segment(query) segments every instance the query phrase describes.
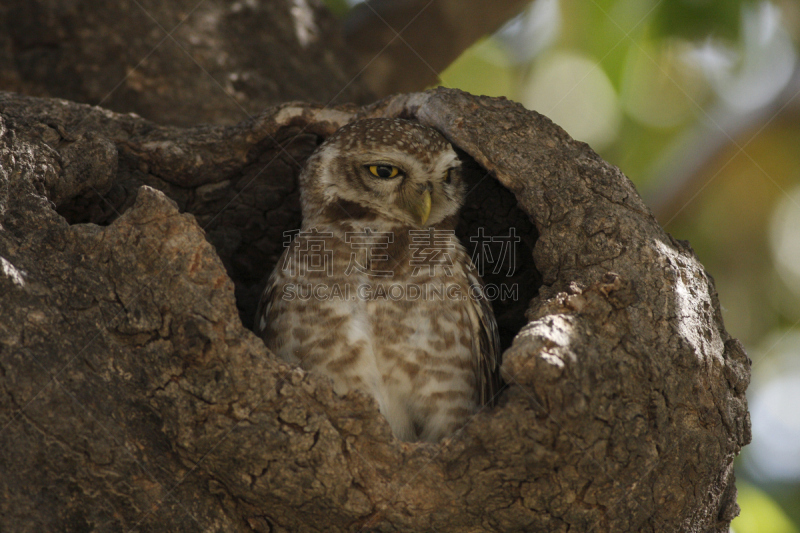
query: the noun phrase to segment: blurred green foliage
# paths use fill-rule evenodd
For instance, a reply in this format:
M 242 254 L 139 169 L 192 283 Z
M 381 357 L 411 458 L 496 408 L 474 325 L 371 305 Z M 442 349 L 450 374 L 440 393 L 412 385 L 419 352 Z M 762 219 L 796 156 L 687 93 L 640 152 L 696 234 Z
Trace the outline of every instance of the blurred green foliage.
M 351 8 L 347 0 L 324 0 L 324 3 L 329 10 L 339 17 L 342 17 L 348 13 Z
M 731 525 L 735 533 L 798 533 L 798 530 L 779 506 L 770 498 L 768 494 L 749 483 L 743 482 L 737 482 L 738 502 L 741 508 L 748 510 L 732 521 Z
M 513 93 L 515 89 L 515 72 L 506 64 L 505 51 L 496 39 L 484 38 L 474 45 L 449 66 L 447 70 L 441 74 L 441 85 L 449 87 L 463 88 L 468 87 L 467 91 L 476 94 L 482 94 L 490 96 L 505 96 Z
M 671 0 L 660 2 L 653 19 L 653 26 L 661 37 L 677 36 L 692 39 L 702 39 L 712 36 L 734 40 L 739 37 L 741 8 L 743 3 L 741 0 Z

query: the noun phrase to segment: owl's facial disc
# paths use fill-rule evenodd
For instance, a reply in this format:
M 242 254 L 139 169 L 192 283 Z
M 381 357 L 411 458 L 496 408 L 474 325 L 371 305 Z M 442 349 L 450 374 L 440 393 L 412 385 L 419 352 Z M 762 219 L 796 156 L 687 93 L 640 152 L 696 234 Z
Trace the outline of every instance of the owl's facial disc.
M 432 161 L 423 162 L 407 153 L 400 151 L 393 153 L 383 152 L 381 160 L 369 158 L 362 165 L 365 184 L 372 192 L 374 201 L 383 206 L 381 212 L 405 223 L 423 228 L 428 223 L 436 223 L 454 212 L 460 203 L 459 184 L 453 183 L 453 177 L 458 161 L 454 152 L 450 150 L 444 152 Z
M 400 188 L 400 193 L 395 204 L 410 215 L 415 222 L 421 226 L 425 224 L 430 215 L 432 202 L 433 184 L 429 181 L 421 185 L 403 182 L 407 179 L 407 173 L 396 165 L 376 163 L 364 165 L 370 174 L 379 180 L 387 182 L 396 178 Z
M 422 172 L 411 170 L 406 181 L 400 189 L 395 200 L 395 205 L 408 214 L 412 222 L 420 227 L 435 225 L 450 216 L 456 214 L 462 202 L 465 191 L 465 186 L 458 173 L 459 162 L 454 152 L 450 149 Z
M 343 127 L 325 141 L 310 159 L 300 177 L 304 224 L 312 224 L 317 221 L 351 219 L 361 224 L 391 228 L 401 225 L 419 228 L 451 223 L 463 202 L 466 191 L 466 184 L 458 170 L 460 163 L 454 149 L 438 131 L 405 120 L 380 118 L 358 120 Z

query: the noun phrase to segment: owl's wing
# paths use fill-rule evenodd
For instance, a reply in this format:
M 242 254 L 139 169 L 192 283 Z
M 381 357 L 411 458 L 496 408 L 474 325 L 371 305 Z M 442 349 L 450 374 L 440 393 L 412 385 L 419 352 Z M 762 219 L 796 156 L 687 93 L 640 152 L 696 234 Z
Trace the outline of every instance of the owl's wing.
M 255 318 L 255 332 L 258 336 L 262 336 L 268 325 L 268 319 L 269 313 L 274 303 L 274 298 L 276 291 L 278 277 L 276 271 L 273 271 L 268 280 L 263 293 L 260 298 Z
M 499 334 L 491 303 L 485 296 L 483 282 L 469 257 L 466 257 L 467 275 L 470 286 L 470 296 L 467 300 L 468 311 L 470 318 L 473 339 L 477 340 L 475 367 L 476 374 L 480 391 L 480 405 L 493 404 L 501 386 L 499 371 L 501 354 Z
M 269 325 L 270 317 L 270 313 L 279 296 L 279 292 L 278 288 L 282 280 L 282 265 L 286 265 L 287 257 L 292 247 L 293 243 L 285 249 L 269 277 L 264 290 L 260 298 L 254 324 L 255 328 L 255 333 L 262 338 Z

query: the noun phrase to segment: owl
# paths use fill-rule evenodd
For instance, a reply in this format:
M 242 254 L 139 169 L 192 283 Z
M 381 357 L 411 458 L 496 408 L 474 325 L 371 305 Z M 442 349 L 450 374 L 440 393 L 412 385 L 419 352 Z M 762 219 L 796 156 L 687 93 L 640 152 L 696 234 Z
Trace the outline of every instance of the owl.
M 286 361 L 333 379 L 334 390 L 342 395 L 356 388 L 373 396 L 397 439 L 435 442 L 459 429 L 481 406 L 491 401 L 498 390 L 499 339 L 495 318 L 481 280 L 467 252 L 454 234 L 466 190 L 456 152 L 439 132 L 407 120 L 379 118 L 354 121 L 335 132 L 311 155 L 299 177 L 303 220 L 301 230 L 292 238 L 266 284 L 255 320 L 256 332 L 273 352 Z

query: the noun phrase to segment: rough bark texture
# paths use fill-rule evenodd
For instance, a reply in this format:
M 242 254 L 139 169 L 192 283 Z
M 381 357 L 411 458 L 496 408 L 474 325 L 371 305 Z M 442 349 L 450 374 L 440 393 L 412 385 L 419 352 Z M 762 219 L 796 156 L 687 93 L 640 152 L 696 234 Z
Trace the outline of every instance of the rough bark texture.
M 135 112 L 160 124 L 193 125 L 201 123 L 233 124 L 268 107 L 292 100 L 323 102 L 371 102 L 368 90 L 354 80 L 358 70 L 354 57 L 344 45 L 338 21 L 316 0 L 170 0 L 133 0 L 114 3 L 102 0 L 4 0 L 0 5 L 0 89 L 38 96 L 51 96 L 99 105 L 120 112 Z
M 0 93 L 0 521 L 3 531 L 684 531 L 725 531 L 737 511 L 732 460 L 750 436 L 745 394 L 750 360 L 723 327 L 713 283 L 686 243 L 675 241 L 660 228 L 626 177 L 544 117 L 506 100 L 474 97 L 451 89 L 394 97 L 368 108 L 325 109 L 305 104 L 285 104 L 231 127 L 171 128 L 81 104 Z M 502 369 L 509 386 L 497 407 L 481 412 L 455 436 L 439 445 L 398 443 L 372 400 L 361 394 L 334 395 L 329 381 L 279 362 L 243 324 L 264 279 L 281 251 L 284 231 L 299 226 L 296 177 L 299 166 L 321 140 L 354 116 L 403 116 L 436 127 L 477 163 L 461 232 L 483 225 L 498 231 L 516 226 L 526 248 L 516 279 L 529 291 L 518 301 L 498 304 L 507 346 Z

